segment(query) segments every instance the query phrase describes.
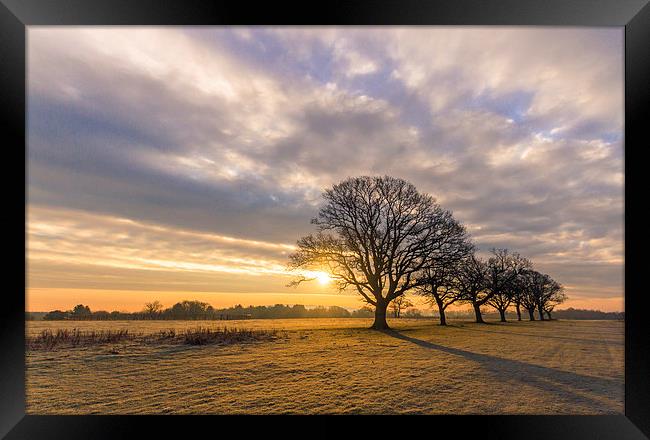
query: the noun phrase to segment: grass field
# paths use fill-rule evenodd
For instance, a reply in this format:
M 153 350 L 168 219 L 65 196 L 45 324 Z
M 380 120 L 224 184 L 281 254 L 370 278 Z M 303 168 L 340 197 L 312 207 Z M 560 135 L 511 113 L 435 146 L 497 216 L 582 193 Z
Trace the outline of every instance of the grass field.
M 525 414 L 615 414 L 624 412 L 624 327 L 621 321 L 569 321 L 492 323 L 485 325 L 452 321 L 448 328 L 437 326 L 433 320 L 388 320 L 394 331 L 382 332 L 367 330 L 371 319 L 299 319 L 287 320 L 212 321 L 27 322 L 28 334 L 35 335 L 45 329 L 124 330 L 147 334 L 169 329 L 181 330 L 200 326 L 282 330 L 283 337 L 268 341 L 223 346 L 211 345 L 146 344 L 130 340 L 113 344 L 51 350 L 29 350 L 26 355 L 27 413 L 32 414 L 225 414 L 324 413 Z

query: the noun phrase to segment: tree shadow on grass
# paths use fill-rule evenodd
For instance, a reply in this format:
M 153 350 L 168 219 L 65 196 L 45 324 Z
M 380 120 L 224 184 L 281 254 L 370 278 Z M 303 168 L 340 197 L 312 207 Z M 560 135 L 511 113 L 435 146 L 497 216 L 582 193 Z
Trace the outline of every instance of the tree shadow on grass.
M 385 334 L 394 338 L 413 343 L 424 348 L 462 357 L 471 361 L 479 363 L 486 371 L 499 378 L 502 382 L 515 381 L 531 386 L 578 404 L 586 404 L 596 412 L 618 413 L 622 412 L 622 401 L 620 409 L 612 409 L 610 404 L 590 397 L 586 394 L 597 396 L 609 400 L 615 399 L 619 395 L 622 400 L 624 383 L 620 380 L 598 377 L 588 376 L 549 367 L 545 367 L 520 361 L 512 360 L 441 345 L 407 336 L 395 330 L 385 330 Z

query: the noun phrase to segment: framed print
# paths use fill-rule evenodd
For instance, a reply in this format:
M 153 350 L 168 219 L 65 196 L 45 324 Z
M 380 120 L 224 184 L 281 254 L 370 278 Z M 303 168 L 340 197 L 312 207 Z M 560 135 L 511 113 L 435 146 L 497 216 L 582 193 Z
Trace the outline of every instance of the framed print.
M 21 264 L 10 250 L 2 328 L 1 434 L 9 438 L 142 436 L 179 428 L 185 436 L 200 430 L 283 429 L 295 420 L 321 424 L 334 435 L 343 419 L 373 432 L 414 428 L 498 438 L 644 438 L 650 434 L 647 331 L 640 251 L 644 235 L 632 221 L 641 217 L 641 157 L 648 100 L 649 7 L 646 1 L 563 1 L 357 2 L 326 4 L 317 15 L 303 7 L 216 2 L 3 1 L 1 30 L 3 121 L 9 135 L 7 169 L 24 160 L 24 216 L 7 215 L 13 228 L 24 228 Z M 259 426 L 237 416 L 344 416 L 327 419 L 265 417 Z M 400 415 L 398 422 L 363 418 Z M 12 174 L 7 193 L 17 194 Z

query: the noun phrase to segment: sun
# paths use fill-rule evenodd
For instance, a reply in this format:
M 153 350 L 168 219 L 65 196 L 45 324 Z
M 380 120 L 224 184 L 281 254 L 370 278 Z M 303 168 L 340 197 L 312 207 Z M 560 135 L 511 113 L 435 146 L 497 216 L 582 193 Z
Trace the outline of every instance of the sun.
M 326 285 L 330 283 L 332 279 L 331 278 L 326 272 L 315 272 L 315 277 L 321 285 Z

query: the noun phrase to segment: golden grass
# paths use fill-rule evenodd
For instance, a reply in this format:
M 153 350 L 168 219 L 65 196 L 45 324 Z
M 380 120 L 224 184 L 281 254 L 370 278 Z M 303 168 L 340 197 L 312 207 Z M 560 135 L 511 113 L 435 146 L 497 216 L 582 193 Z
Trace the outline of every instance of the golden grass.
M 485 325 L 454 321 L 447 327 L 441 327 L 431 320 L 388 320 L 394 331 L 382 332 L 368 330 L 370 319 L 302 319 L 232 322 L 254 330 L 283 330 L 282 336 L 261 343 L 188 345 L 176 342 L 180 334 L 205 323 L 167 322 L 80 323 L 85 331 L 126 329 L 159 338 L 158 343 L 143 343 L 144 339 L 125 339 L 116 343 L 27 352 L 27 413 L 37 414 L 410 414 L 623 414 L 624 354 L 623 322 L 612 321 L 572 321 L 492 323 Z M 54 323 L 28 322 L 28 334 L 36 335 Z M 168 332 L 166 344 L 159 332 Z

